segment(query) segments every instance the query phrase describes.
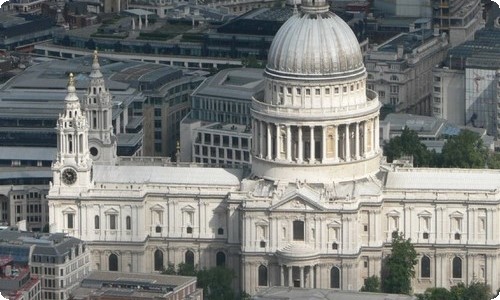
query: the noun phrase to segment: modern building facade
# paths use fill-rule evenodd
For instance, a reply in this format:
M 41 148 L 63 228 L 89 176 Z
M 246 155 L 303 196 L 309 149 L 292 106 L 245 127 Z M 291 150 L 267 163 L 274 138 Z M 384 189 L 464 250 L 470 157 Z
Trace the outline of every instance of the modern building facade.
M 443 61 L 449 46 L 447 37 L 431 30 L 422 29 L 414 32 L 400 34 L 373 49 L 368 51 L 365 57 L 365 62 L 368 73 L 367 84 L 368 88 L 377 92 L 380 100 L 383 104 L 390 107 L 396 112 L 403 112 L 430 115 L 432 87 L 432 68 Z
M 61 234 L 44 234 L 25 232 L 21 232 L 11 228 L 0 231 L 0 237 L 2 241 L 0 244 L 0 256 L 7 257 L 12 260 L 11 269 L 19 269 L 19 274 L 22 272 L 30 274 L 27 279 L 38 281 L 38 288 L 29 293 L 37 297 L 24 299 L 46 299 L 63 300 L 68 298 L 72 289 L 79 284 L 80 281 L 89 274 L 90 262 L 90 252 L 85 243 L 80 240 Z
M 499 254 L 500 172 L 493 170 L 432 169 L 404 168 L 381 164 L 379 141 L 379 100 L 376 92 L 368 88 L 362 53 L 356 38 L 346 23 L 330 12 L 324 0 L 305 0 L 299 10 L 279 30 L 270 48 L 267 67 L 264 73 L 264 92 L 253 96 L 251 108 L 252 164 L 249 175 L 240 169 L 204 168 L 194 165 L 136 162 L 132 164 L 121 158 L 114 164 L 93 163 L 89 147 L 89 120 L 82 111 L 72 75 L 69 81 L 64 109 L 57 123 L 58 155 L 52 166 L 53 180 L 48 194 L 51 231 L 62 232 L 85 241 L 92 254 L 91 269 L 128 272 L 159 272 L 169 264 L 187 263 L 197 267 L 230 266 L 238 276 L 233 288 L 253 295 L 270 286 L 336 289 L 358 291 L 367 277 L 380 274 L 383 259 L 389 252 L 394 232 L 401 232 L 413 242 L 418 254 L 415 278 L 412 283 L 415 293 L 430 287 L 449 287 L 459 283 L 486 282 L 494 290 L 500 287 Z
M 264 88 L 263 69 L 242 68 L 244 69 L 226 69 L 205 80 L 191 95 L 191 113 L 181 121 L 181 138 L 180 149 L 181 161 L 186 162 L 190 161 L 226 167 L 248 167 L 251 163 L 251 145 L 252 141 L 251 128 L 251 118 L 250 114 L 252 97 L 258 93 L 262 93 Z
M 433 92 L 432 111 L 434 116 L 446 119 L 460 125 L 466 125 L 486 129 L 489 135 L 499 137 L 498 104 L 500 100 L 498 95 L 499 69 L 499 56 L 496 45 L 500 40 L 500 25 L 483 29 L 477 32 L 473 41 L 469 41 L 450 50 L 444 62 L 433 69 Z

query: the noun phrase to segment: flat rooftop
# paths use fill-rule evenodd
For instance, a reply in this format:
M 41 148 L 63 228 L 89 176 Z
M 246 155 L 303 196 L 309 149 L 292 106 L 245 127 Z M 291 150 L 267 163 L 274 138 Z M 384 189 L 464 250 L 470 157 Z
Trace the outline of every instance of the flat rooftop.
M 262 69 L 248 68 L 237 68 L 235 69 L 226 69 L 207 79 L 197 88 L 193 94 L 193 96 L 207 97 L 226 98 L 233 99 L 231 100 L 251 101 L 254 94 L 263 90 L 264 88 L 264 76 L 263 78 L 264 70 Z
M 379 47 L 378 46 L 378 51 L 387 52 L 397 52 L 398 46 L 403 46 L 404 53 L 411 53 L 415 49 L 422 45 L 426 41 L 430 40 L 434 37 L 433 30 L 429 29 L 422 29 L 409 33 L 404 33 L 399 35 L 385 43 Z

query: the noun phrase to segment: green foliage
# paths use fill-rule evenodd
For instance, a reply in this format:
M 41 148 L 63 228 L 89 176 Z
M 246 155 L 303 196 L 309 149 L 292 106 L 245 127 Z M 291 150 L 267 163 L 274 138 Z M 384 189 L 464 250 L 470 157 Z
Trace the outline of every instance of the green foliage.
M 169 263 L 167 268 L 162 271 L 161 273 L 167 275 L 177 275 L 177 273 L 175 269 L 175 265 L 171 263 Z
M 491 290 L 489 286 L 483 283 L 477 282 L 472 282 L 465 290 L 462 294 L 462 298 L 455 298 L 453 299 L 460 300 L 487 300 L 492 299 Z M 453 292 L 453 287 L 452 290 Z
M 426 293 L 422 294 L 416 295 L 418 300 L 439 300 L 450 299 L 451 297 L 451 292 L 444 288 L 429 288 L 424 292 Z
M 232 281 L 234 277 L 233 271 L 224 267 L 215 267 L 215 268 L 200 270 L 197 275 L 198 282 L 198 286 L 203 289 L 204 295 L 210 300 L 233 300 L 235 295 L 232 286 Z
M 444 145 L 442 151 L 441 156 L 442 166 L 445 167 L 472 168 L 485 168 L 486 163 L 488 156 L 488 152 L 479 135 L 469 130 L 463 130 L 456 136 L 450 137 Z
M 476 282 L 472 282 L 468 287 L 461 283 L 457 285 L 452 287 L 450 291 L 444 288 L 430 288 L 426 290 L 424 294 L 417 295 L 417 300 L 488 300 L 495 297 L 491 295 L 491 291 L 489 286 L 483 283 Z
M 360 291 L 363 292 L 380 292 L 380 280 L 378 276 L 374 275 L 369 277 L 364 280 L 364 284 Z
M 194 265 L 191 264 L 181 263 L 178 265 L 178 269 L 177 274 L 183 276 L 197 276 L 197 271 Z
M 411 130 L 407 127 L 405 127 L 401 135 L 393 138 L 384 146 L 384 153 L 387 157 L 388 161 L 391 162 L 395 159 L 400 158 L 404 156 L 413 156 L 414 166 L 420 167 L 432 165 L 433 159 L 433 153 L 429 151 L 425 145 L 421 143 L 416 132 Z
M 161 272 L 164 274 L 169 275 L 192 276 L 197 276 L 197 286 L 204 289 L 205 299 L 212 300 L 233 300 L 235 296 L 232 286 L 232 279 L 235 277 L 233 271 L 224 267 L 216 267 L 208 269 L 197 270 L 195 266 L 191 264 L 181 263 L 177 266 L 177 272 L 173 264 L 169 263 L 167 268 Z M 240 299 L 249 299 L 249 295 L 245 293 L 242 293 Z
M 404 294 L 410 294 L 411 290 L 411 280 L 415 274 L 414 266 L 417 264 L 417 254 L 412 243 L 411 243 L 410 239 L 405 240 L 402 233 L 395 232 L 392 242 L 391 248 L 391 254 L 385 258 L 383 268 L 382 291 L 387 293 Z

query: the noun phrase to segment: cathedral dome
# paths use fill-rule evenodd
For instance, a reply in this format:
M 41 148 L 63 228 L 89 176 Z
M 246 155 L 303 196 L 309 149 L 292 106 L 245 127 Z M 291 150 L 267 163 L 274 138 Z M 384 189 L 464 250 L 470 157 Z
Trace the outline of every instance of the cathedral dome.
M 270 48 L 268 58 L 267 71 L 272 74 L 286 76 L 317 75 L 325 76 L 342 75 L 364 71 L 363 59 L 358 40 L 350 28 L 340 17 L 329 11 L 325 2 L 320 0 L 303 1 L 301 12 L 294 14 L 280 29 L 275 36 Z

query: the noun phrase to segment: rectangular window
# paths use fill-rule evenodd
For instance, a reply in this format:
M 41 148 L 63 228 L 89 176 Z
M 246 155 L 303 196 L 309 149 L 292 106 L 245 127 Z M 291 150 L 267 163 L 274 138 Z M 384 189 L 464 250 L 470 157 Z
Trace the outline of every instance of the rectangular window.
M 325 90 L 325 94 L 329 95 L 330 93 L 330 88 L 326 88 Z
M 110 227 L 108 227 L 112 230 L 116 230 L 116 215 L 110 215 L 109 217 L 110 223 Z
M 315 89 L 315 95 L 320 95 L 321 93 L 320 94 L 320 89 L 316 88 L 318 89 Z
M 305 221 L 297 220 L 293 222 L 293 240 L 296 241 L 304 241 L 304 222 Z
M 72 214 L 67 214 L 67 228 L 72 229 L 74 228 L 74 215 Z

